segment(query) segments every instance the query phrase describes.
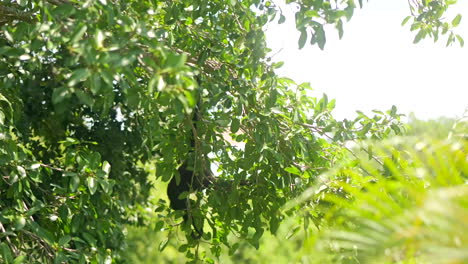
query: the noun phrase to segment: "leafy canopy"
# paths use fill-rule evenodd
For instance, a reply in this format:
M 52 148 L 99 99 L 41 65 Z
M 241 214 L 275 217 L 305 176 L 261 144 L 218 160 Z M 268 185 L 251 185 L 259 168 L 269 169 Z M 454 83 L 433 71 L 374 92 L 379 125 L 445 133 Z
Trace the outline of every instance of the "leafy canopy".
M 284 216 L 278 210 L 285 202 L 299 194 L 323 172 L 340 158 L 344 140 L 387 137 L 402 130 L 395 107 L 385 113 L 377 111 L 373 118 L 362 114 L 354 120 L 335 121 L 331 115 L 335 102 L 325 97 L 309 98 L 310 85 L 278 77 L 273 70 L 282 64 L 270 63 L 263 28 L 270 21 L 284 22 L 280 7 L 269 1 L 251 0 L 208 1 L 48 0 L 2 0 L 0 4 L 0 199 L 1 260 L 8 263 L 88 262 L 97 263 L 117 261 L 124 246 L 123 224 L 149 224 L 146 208 L 157 211 L 161 220 L 156 226 L 167 231 L 169 239 L 181 229 L 190 234 L 190 226 L 180 224 L 179 214 L 171 211 L 163 199 L 154 205 L 149 198 L 151 183 L 143 166 L 155 163 L 156 177 L 165 181 L 177 176 L 177 169 L 188 157 L 191 137 L 196 141 L 195 155 L 205 164 L 217 164 L 217 182 L 205 191 L 191 194 L 197 198 L 190 211 L 196 225 L 204 223 L 206 231 L 201 240 L 211 242 L 211 253 L 218 257 L 222 244 L 231 247 L 226 237 L 233 232 L 257 247 L 259 239 L 266 230 L 274 233 Z M 319 1 L 286 1 L 299 7 L 295 17 L 297 28 L 301 33 L 298 46 L 303 47 L 307 40 L 323 49 L 326 40 L 323 25 L 332 23 L 342 32 L 343 20 L 350 19 L 357 1 Z M 417 39 L 447 33 L 461 21 L 458 16 L 449 25 L 439 19 L 447 7 L 456 1 L 418 1 L 418 8 L 413 8 L 413 29 L 419 30 Z M 203 258 L 196 249 L 199 241 L 189 236 L 179 250 L 186 251 L 189 258 Z M 198 117 L 196 128 L 191 122 L 194 108 Z M 242 142 L 246 148 L 233 147 L 231 141 Z

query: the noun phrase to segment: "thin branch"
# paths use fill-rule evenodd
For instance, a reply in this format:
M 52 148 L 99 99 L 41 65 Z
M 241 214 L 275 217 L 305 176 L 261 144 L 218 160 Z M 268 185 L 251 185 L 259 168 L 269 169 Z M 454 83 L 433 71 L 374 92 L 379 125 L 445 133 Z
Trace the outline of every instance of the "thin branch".
M 239 27 L 242 31 L 246 32 L 245 28 L 241 25 L 240 21 L 239 21 L 237 16 L 234 16 L 234 18 L 236 21 Z
M 35 20 L 34 15 L 34 13 L 21 11 L 18 5 L 18 9 L 16 6 L 12 7 L 4 5 L 5 4 L 0 4 L 0 25 L 6 24 L 14 21 L 17 20 L 28 22 L 31 22 Z
M 8 185 L 11 186 L 12 184 L 5 179 L 9 179 L 10 176 L 6 175 L 4 176 L 2 176 L 3 181 Z
M 200 172 L 204 172 L 206 168 L 206 163 L 204 157 L 201 158 L 201 167 L 203 168 L 197 168 L 198 158 L 200 156 L 202 156 L 201 145 L 198 133 L 196 128 L 192 120 L 189 120 L 190 125 L 191 127 L 193 139 L 195 143 L 195 147 L 194 168 L 194 174 L 197 170 Z M 192 183 L 190 184 L 194 184 L 193 183 L 194 178 L 199 181 L 199 184 L 203 186 L 203 180 L 198 177 L 192 177 Z M 194 114 L 197 115 L 198 113 L 198 109 Z M 198 118 L 199 117 L 195 118 L 198 119 Z
M 50 165 L 44 164 L 40 164 L 41 167 L 44 167 L 57 171 L 63 172 L 66 171 L 60 168 L 53 167 Z
M 72 3 L 68 0 L 47 0 L 47 2 L 48 2 L 55 5 L 70 4 Z
M 19 254 L 18 250 L 15 246 L 11 241 L 8 235 L 6 235 L 6 239 L 8 243 L 13 251 L 15 255 L 18 255 Z M 2 223 L 0 221 L 0 231 L 3 231 L 1 232 L 6 233 L 6 231 Z
M 32 238 L 34 238 L 43 249 L 47 255 L 48 257 L 53 258 L 54 256 L 54 249 L 44 240 L 40 237 L 34 233 L 26 230 L 22 230 L 22 232 L 28 235 Z

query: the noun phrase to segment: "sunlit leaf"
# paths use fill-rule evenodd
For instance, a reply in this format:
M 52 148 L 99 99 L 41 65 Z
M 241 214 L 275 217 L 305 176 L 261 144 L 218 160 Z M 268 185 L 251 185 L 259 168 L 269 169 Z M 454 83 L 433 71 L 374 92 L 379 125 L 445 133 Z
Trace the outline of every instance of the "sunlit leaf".
M 88 188 L 90 192 L 90 194 L 94 194 L 96 191 L 98 186 L 96 182 L 96 179 L 93 177 L 88 177 L 86 181 Z
M 74 86 L 80 82 L 84 81 L 90 75 L 90 71 L 86 68 L 82 68 L 74 71 L 73 72 L 70 77 L 68 81 L 68 86 Z
M 453 27 L 454 27 L 458 26 L 460 22 L 462 17 L 461 14 L 458 14 L 452 21 L 451 23 Z

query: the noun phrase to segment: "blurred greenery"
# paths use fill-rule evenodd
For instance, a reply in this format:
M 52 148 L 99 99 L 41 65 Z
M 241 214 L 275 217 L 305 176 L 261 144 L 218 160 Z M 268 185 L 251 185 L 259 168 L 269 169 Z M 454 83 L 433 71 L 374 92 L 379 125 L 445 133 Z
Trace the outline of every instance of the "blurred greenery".
M 414 114 L 410 114 L 408 124 L 409 124 L 408 128 L 407 135 L 429 137 L 440 139 L 443 139 L 455 137 L 467 137 L 468 125 L 467 127 L 468 113 L 468 108 L 461 117 L 457 118 L 453 118 L 441 117 L 437 119 L 422 120 L 417 118 Z
M 466 118 L 455 119 L 419 120 L 413 116 L 408 125 L 408 135 L 383 141 L 363 141 L 358 144 L 372 145 L 375 153 L 371 159 L 363 147 L 356 146 L 352 150 L 355 155 L 350 155 L 338 166 L 325 173 L 299 198 L 293 201 L 284 208 L 301 205 L 302 209 L 297 211 L 295 215 L 284 220 L 275 235 L 267 233 L 261 238 L 259 250 L 244 240 L 231 236 L 232 244 L 238 243 L 237 250 L 231 256 L 227 247 L 215 263 L 402 263 L 451 263 L 468 263 L 468 171 L 467 152 L 468 142 L 461 132 L 466 132 Z M 141 227 L 128 229 L 128 249 L 125 255 L 126 263 L 180 263 L 185 255 L 177 250 L 181 242 L 173 239 L 162 253 L 158 251 L 158 244 L 168 238 L 167 234 L 150 228 Z M 209 243 L 202 243 L 201 247 L 209 247 Z M 320 219 L 312 216 L 323 215 Z

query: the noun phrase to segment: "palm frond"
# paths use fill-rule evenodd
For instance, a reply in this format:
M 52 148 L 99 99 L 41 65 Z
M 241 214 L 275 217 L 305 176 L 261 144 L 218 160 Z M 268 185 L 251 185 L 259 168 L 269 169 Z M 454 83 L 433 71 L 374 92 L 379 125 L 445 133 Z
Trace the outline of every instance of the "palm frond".
M 327 187 L 316 193 L 317 209 L 324 202 L 327 206 L 323 222 L 325 228 L 318 238 L 314 238 L 315 247 L 311 250 L 330 253 L 327 259 L 333 263 L 468 263 L 468 187 L 467 183 L 468 173 L 467 146 L 466 142 L 440 141 L 432 139 L 400 138 L 373 145 L 373 156 L 369 160 L 367 151 L 359 154 L 359 159 L 346 164 L 339 170 L 324 176 L 319 184 Z

